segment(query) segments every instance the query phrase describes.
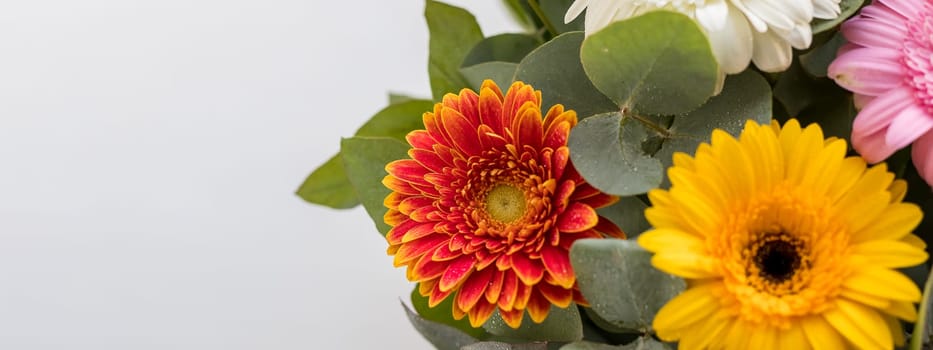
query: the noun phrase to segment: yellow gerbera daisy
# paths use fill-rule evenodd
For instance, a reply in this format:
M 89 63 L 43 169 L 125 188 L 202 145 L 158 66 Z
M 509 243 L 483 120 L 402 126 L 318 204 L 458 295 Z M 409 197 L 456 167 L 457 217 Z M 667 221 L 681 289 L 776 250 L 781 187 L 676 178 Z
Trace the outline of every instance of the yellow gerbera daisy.
M 888 172 L 884 163 L 867 169 L 864 159 L 846 156 L 846 142 L 841 139 L 824 139 L 820 126 L 813 124 L 804 129 L 793 119 L 782 128 L 776 123 L 763 126 L 749 120 L 738 140 L 721 130 L 713 131 L 711 143 L 699 145 L 694 158 L 682 153 L 674 154 L 674 166 L 667 171 L 672 184 L 670 190 L 653 190 L 648 194 L 653 206 L 644 212 L 653 229 L 638 237 L 639 244 L 655 254 L 651 261 L 658 269 L 688 279 L 688 289 L 664 306 L 652 324 L 661 340 L 680 341 L 680 349 L 724 348 L 729 349 L 888 349 L 905 341 L 899 320 L 916 321 L 915 303 L 922 297 L 915 283 L 894 269 L 916 265 L 926 261 L 925 244 L 911 232 L 923 218 L 918 206 L 902 202 L 907 184 Z

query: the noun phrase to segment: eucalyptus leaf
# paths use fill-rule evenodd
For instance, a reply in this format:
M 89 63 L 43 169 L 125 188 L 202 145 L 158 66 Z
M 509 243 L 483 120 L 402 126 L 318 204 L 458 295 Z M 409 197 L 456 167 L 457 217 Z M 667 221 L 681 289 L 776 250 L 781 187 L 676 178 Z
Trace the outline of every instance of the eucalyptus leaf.
M 564 18 L 567 10 L 574 1 L 575 0 L 538 0 L 540 8 L 547 20 L 551 23 L 558 34 L 574 31 L 584 31 L 584 15 L 582 14 L 569 23 L 564 23 Z
M 836 32 L 828 41 L 819 46 L 814 48 L 805 54 L 799 56 L 801 65 L 807 73 L 815 77 L 826 77 L 828 67 L 835 58 L 840 47 L 846 43 L 845 37 L 840 32 Z
M 610 206 L 598 209 L 598 214 L 609 219 L 625 232 L 628 239 L 633 239 L 651 227 L 645 218 L 644 211 L 648 206 L 642 200 L 635 196 L 628 196 L 626 197 L 621 197 L 618 202 Z
M 429 62 L 428 71 L 434 100 L 441 100 L 444 94 L 457 91 L 469 85 L 466 79 L 460 74 L 459 67 L 472 47 L 483 39 L 483 34 L 473 15 L 461 8 L 449 5 L 437 1 L 427 0 L 425 10 L 425 14 L 430 35 L 429 44 Z
M 486 62 L 491 62 L 495 61 L 504 62 L 518 63 L 529 53 L 537 47 L 541 43 L 538 39 L 532 36 L 525 34 L 506 33 L 493 36 L 484 39 L 478 43 L 471 49 L 462 62 L 461 67 L 467 67 Z
M 351 183 L 348 179 L 339 153 L 312 172 L 296 192 L 299 197 L 311 203 L 322 205 L 337 209 L 346 209 L 354 207 L 360 203 Z M 381 110 L 356 131 L 355 136 L 384 137 L 389 137 L 404 141 L 406 134 L 412 130 L 423 128 L 422 113 L 432 110 L 433 102 L 424 100 L 416 100 L 396 95 L 390 95 L 390 100 L 394 98 L 397 102 Z
M 296 194 L 303 199 L 311 203 L 322 205 L 337 209 L 347 209 L 352 208 L 360 204 L 354 191 L 352 185 L 347 178 L 339 154 L 332 157 L 326 162 L 311 173 L 297 191 Z
M 841 12 L 836 18 L 830 19 L 814 19 L 810 22 L 812 34 L 814 35 L 834 28 L 854 14 L 863 4 L 864 0 L 842 0 L 839 4 Z
M 402 303 L 402 305 L 405 310 L 409 320 L 416 330 L 427 340 L 439 350 L 458 350 L 463 347 L 477 342 L 478 340 L 466 334 L 455 328 L 439 323 L 428 320 L 421 317 Z
M 721 129 L 735 136 L 739 135 L 747 120 L 751 119 L 761 124 L 770 124 L 772 112 L 772 99 L 770 85 L 758 74 L 750 69 L 740 74 L 728 76 L 722 91 L 720 95 L 714 97 L 701 107 L 685 115 L 676 117 L 669 130 L 671 137 L 664 141 L 659 152 L 655 155 L 664 165 L 664 169 L 672 166 L 672 156 L 674 152 L 683 152 L 693 155 L 700 142 L 708 142 L 714 129 Z
M 515 80 L 524 82 L 542 91 L 542 99 L 547 105 L 562 104 L 568 109 L 575 110 L 580 118 L 600 113 L 618 110 L 617 106 L 610 100 L 596 89 L 584 73 L 580 60 L 580 49 L 584 36 L 582 32 L 573 32 L 558 36 L 535 50 L 523 59 L 517 68 Z
M 518 329 L 514 329 L 507 325 L 496 310 L 493 316 L 482 326 L 486 331 L 497 336 L 502 340 L 507 340 L 511 342 L 530 341 L 574 341 L 582 339 L 583 332 L 580 314 L 575 303 L 566 308 L 560 308 L 552 305 L 546 319 L 540 324 L 533 322 L 526 312 L 523 316 L 522 324 Z
M 671 115 L 689 112 L 704 103 L 714 92 L 718 74 L 718 66 L 705 34 L 692 19 L 683 14 L 667 11 L 653 11 L 643 15 L 614 23 L 591 35 L 583 43 L 581 53 L 582 63 L 586 74 L 597 88 L 620 106 L 642 114 Z
M 627 196 L 644 193 L 658 186 L 662 179 L 662 166 L 660 161 L 647 155 L 642 151 L 641 144 L 653 136 L 642 123 L 631 118 L 625 118 L 617 112 L 595 115 L 583 120 L 572 130 L 568 141 L 571 159 L 575 167 L 588 183 L 606 193 L 622 196 Z
M 478 342 L 461 348 L 461 350 L 547 350 L 548 348 L 547 343 L 540 342 L 534 343 L 524 343 L 516 344 L 490 341 L 488 342 Z
M 390 190 L 382 184 L 382 180 L 387 174 L 385 167 L 389 162 L 407 157 L 409 145 L 393 138 L 383 137 L 358 137 L 343 138 L 341 142 L 341 157 L 348 179 L 355 189 L 358 197 L 369 215 L 373 220 L 379 232 L 385 235 L 391 227 L 382 220 L 387 210 L 383 203 Z
M 570 259 L 576 275 L 581 292 L 590 303 L 593 310 L 603 319 L 622 329 L 628 329 L 646 334 L 651 331 L 651 324 L 658 310 L 671 299 L 683 291 L 686 285 L 682 279 L 659 271 L 651 265 L 651 253 L 644 250 L 635 241 L 612 239 L 586 239 L 575 242 L 570 251 Z
M 434 307 L 431 308 L 427 297 L 422 296 L 418 291 L 418 286 L 416 286 L 411 293 L 410 298 L 415 311 L 422 317 L 427 320 L 447 325 L 455 328 L 477 339 L 486 339 L 488 335 L 483 328 L 473 328 L 466 317 L 460 320 L 454 320 L 452 310 L 454 297 L 450 296 Z
M 559 350 L 670 350 L 671 348 L 667 345 L 647 337 L 641 337 L 629 344 L 616 346 L 605 344 L 596 343 L 584 341 L 571 343 L 563 346 Z
M 461 68 L 460 71 L 467 80 L 472 88 L 477 91 L 481 86 L 483 81 L 487 79 L 491 79 L 503 90 L 507 89 L 512 83 L 514 75 L 518 66 L 516 63 L 494 61 L 490 62 L 480 63 L 472 66 Z

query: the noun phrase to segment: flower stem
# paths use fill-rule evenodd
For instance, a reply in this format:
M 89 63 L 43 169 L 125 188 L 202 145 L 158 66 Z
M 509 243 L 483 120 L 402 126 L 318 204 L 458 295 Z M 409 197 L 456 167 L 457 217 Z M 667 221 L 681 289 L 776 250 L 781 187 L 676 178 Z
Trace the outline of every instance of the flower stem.
M 928 318 L 930 303 L 931 293 L 933 293 L 933 269 L 926 282 L 924 288 L 924 290 L 918 313 L 918 319 L 914 326 L 910 342 L 909 350 L 920 350 L 925 342 L 929 336 L 926 331 L 928 327 L 927 324 L 930 320 Z
M 536 15 L 541 21 L 547 30 L 551 35 L 553 37 L 559 35 L 556 29 L 544 13 L 539 4 L 537 0 L 528 0 L 529 5 L 535 13 Z
M 669 130 L 653 122 L 642 116 L 633 113 L 629 115 L 629 116 L 636 120 L 640 122 L 648 128 L 653 130 L 665 138 L 669 138 L 672 136 Z

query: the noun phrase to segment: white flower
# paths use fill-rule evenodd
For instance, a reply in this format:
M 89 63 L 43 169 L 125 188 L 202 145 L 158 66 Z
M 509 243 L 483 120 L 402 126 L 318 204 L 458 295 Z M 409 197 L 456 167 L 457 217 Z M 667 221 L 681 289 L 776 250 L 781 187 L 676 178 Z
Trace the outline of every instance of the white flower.
M 725 75 L 743 71 L 751 61 L 761 70 L 769 72 L 782 71 L 789 67 L 792 59 L 792 48 L 803 49 L 810 47 L 812 36 L 809 22 L 814 18 L 832 19 L 840 13 L 839 0 L 575 0 L 566 13 L 565 22 L 569 22 L 578 17 L 586 8 L 585 29 L 587 35 L 594 33 L 612 22 L 629 18 L 657 9 L 676 11 L 693 18 L 706 33 L 711 45 L 713 53 L 720 66 L 720 87 Z

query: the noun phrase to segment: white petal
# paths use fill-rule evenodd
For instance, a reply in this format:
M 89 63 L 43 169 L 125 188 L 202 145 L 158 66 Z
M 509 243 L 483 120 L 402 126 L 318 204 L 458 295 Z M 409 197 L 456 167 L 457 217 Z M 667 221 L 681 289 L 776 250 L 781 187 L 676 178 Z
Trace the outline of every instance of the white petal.
M 747 19 L 743 15 L 739 10 L 734 7 L 729 6 L 727 14 L 726 25 L 720 30 L 708 30 L 707 33 L 713 52 L 718 62 L 723 73 L 732 74 L 738 73 L 744 70 L 751 60 L 753 51 L 753 41 L 752 32 Z
M 761 33 L 765 32 L 768 28 L 766 23 L 758 16 L 747 7 L 743 2 L 743 0 L 731 0 L 731 3 L 743 13 L 749 22 L 756 31 Z
M 813 3 L 814 10 L 813 15 L 814 18 L 827 19 L 832 19 L 837 17 L 841 12 L 838 0 L 814 0 Z
M 709 30 L 720 30 L 726 26 L 726 24 L 729 8 L 728 3 L 724 0 L 714 0 L 710 1 L 707 1 L 705 6 L 698 6 L 695 13 L 696 18 L 700 25 Z
M 589 0 L 575 0 L 573 4 L 569 7 L 565 15 L 564 19 L 564 23 L 569 23 L 579 16 L 586 8 L 588 4 Z
M 782 4 L 775 4 L 770 0 L 745 0 L 743 1 L 750 11 L 751 11 L 765 22 L 771 28 L 783 31 L 789 31 L 793 29 L 796 24 L 788 15 L 781 10 Z
M 812 33 L 810 25 L 808 23 L 800 24 L 793 30 L 786 33 L 779 33 L 781 37 L 789 43 L 793 47 L 799 49 L 805 49 L 809 47 L 812 41 Z
M 757 67 L 762 70 L 768 72 L 777 72 L 782 71 L 789 67 L 792 57 L 792 51 L 791 46 L 770 30 L 764 33 L 753 33 L 753 38 L 754 44 L 752 60 Z

